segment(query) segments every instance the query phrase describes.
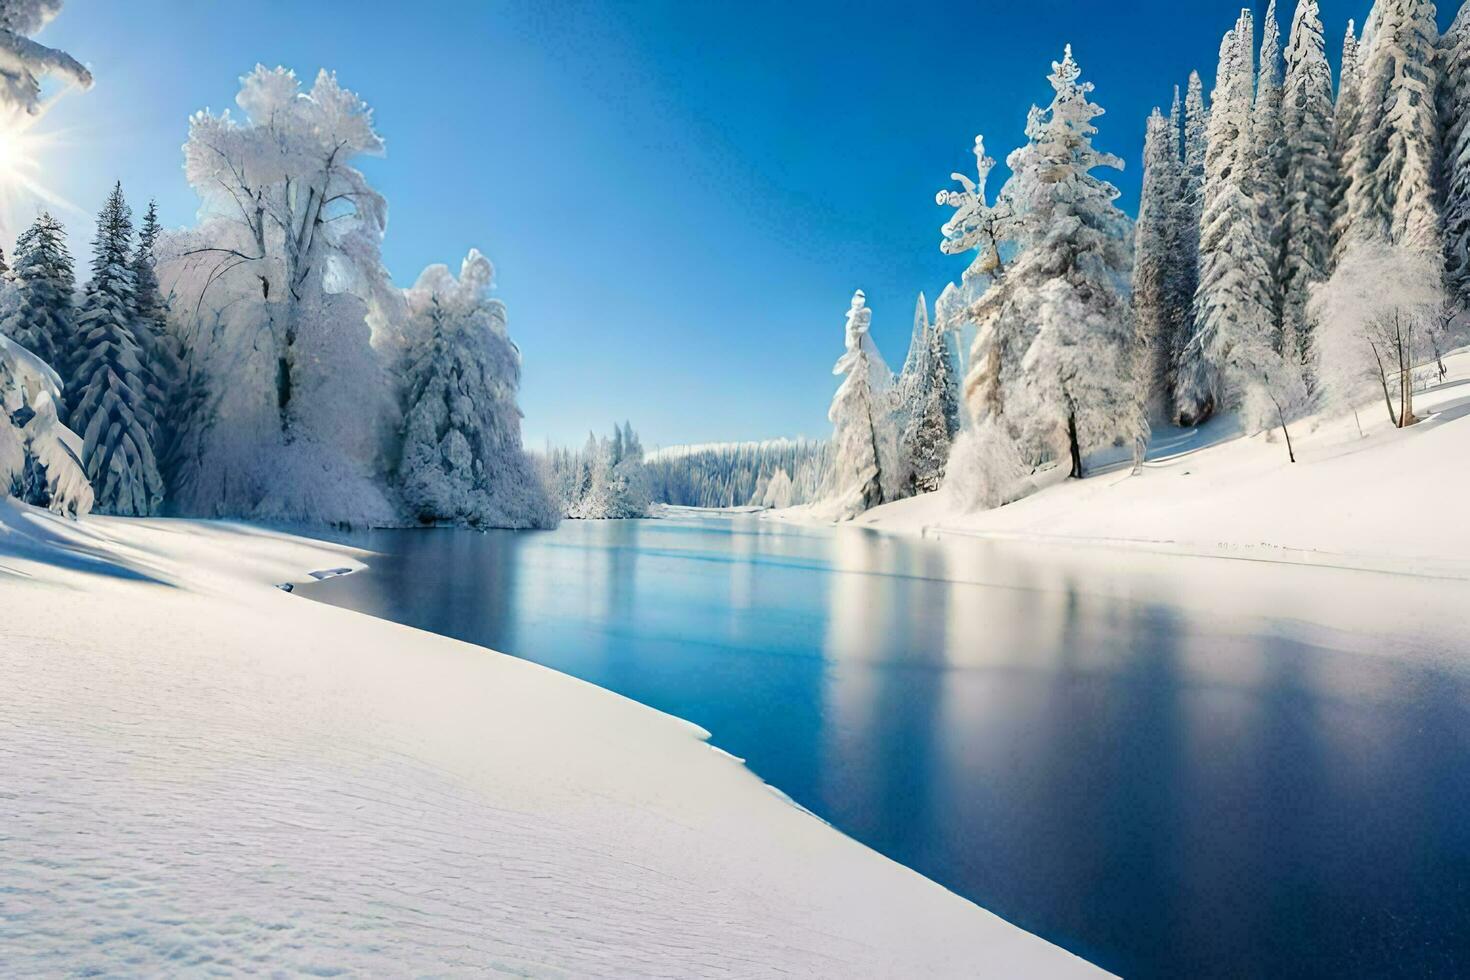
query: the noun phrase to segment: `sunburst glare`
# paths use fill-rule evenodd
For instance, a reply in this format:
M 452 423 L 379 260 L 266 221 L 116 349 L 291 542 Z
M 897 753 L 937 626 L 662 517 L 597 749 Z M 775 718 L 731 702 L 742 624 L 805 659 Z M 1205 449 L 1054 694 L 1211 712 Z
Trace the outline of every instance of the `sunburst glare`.
M 51 207 L 77 212 L 78 208 L 46 184 L 47 159 L 51 152 L 63 144 L 59 132 L 39 132 L 35 126 L 44 117 L 15 113 L 0 116 L 0 230 L 10 237 L 32 220 L 41 207 Z

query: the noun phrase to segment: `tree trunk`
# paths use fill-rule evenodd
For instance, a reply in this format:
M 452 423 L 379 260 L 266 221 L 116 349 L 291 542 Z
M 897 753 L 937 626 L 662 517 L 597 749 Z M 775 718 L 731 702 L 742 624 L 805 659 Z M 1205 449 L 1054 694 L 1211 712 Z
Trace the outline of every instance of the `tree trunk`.
M 1067 426 L 1071 467 L 1068 478 L 1081 478 L 1083 474 L 1082 460 L 1078 436 L 1075 410 L 1069 410 L 1067 421 Z
M 1278 419 L 1284 435 L 1290 463 L 1295 463 L 1296 461 L 1289 431 L 1281 402 L 1276 397 L 1268 388 L 1267 392 L 1278 412 Z
M 1388 416 L 1391 424 L 1398 426 L 1398 416 L 1393 406 L 1382 360 L 1375 344 L 1370 341 L 1370 348 L 1373 352 L 1378 366 L 1378 371 Z

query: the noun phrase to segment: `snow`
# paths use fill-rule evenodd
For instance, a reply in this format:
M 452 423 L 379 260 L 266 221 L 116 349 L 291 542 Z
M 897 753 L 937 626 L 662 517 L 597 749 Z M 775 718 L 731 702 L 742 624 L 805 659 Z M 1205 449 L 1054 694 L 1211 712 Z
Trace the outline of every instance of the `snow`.
M 310 973 L 706 976 L 1051 976 L 1095 974 L 1093 968 L 854 842 L 783 800 L 694 726 L 530 663 L 290 595 L 272 585 L 363 566 L 359 552 L 237 524 L 101 518 L 75 522 L 7 500 L 0 503 L 0 761 L 5 870 L 0 879 L 0 954 L 9 973 L 148 973 L 261 970 Z
M 1415 409 L 1425 420 L 1402 431 L 1391 427 L 1380 399 L 1356 406 L 1365 434 L 1360 437 L 1352 411 L 1335 411 L 1292 425 L 1298 463 L 1290 464 L 1279 431 L 1240 439 L 1233 416 L 1218 417 L 1196 430 L 1157 429 L 1143 473 L 1132 477 L 1125 463 L 1097 467 L 1087 480 L 1061 480 L 1056 470 L 1039 478 L 1053 484 L 1021 500 L 990 510 L 966 511 L 944 490 L 880 507 L 859 516 L 853 523 L 895 532 L 934 536 L 959 535 L 1297 563 L 1470 579 L 1470 522 L 1463 520 L 1463 489 L 1470 480 L 1470 355 L 1465 349 L 1444 359 L 1449 372 L 1444 383 L 1415 395 Z M 809 508 L 793 508 L 768 518 L 814 522 L 825 517 Z

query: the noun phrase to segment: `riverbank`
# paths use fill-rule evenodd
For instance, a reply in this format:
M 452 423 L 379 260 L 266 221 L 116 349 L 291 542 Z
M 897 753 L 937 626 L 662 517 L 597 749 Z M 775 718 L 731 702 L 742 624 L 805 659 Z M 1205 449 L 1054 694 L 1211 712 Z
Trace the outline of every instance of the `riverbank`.
M 309 579 L 311 570 L 361 568 L 361 552 L 237 524 L 99 519 L 77 523 L 0 501 L 0 714 L 1 825 L 8 839 L 0 912 L 0 949 L 15 972 L 151 972 L 200 969 L 386 973 L 505 972 L 523 975 L 1095 976 L 1099 971 L 854 842 L 784 800 L 691 725 L 534 664 L 289 595 L 275 585 Z
M 967 512 L 943 491 L 885 505 L 859 516 L 853 523 L 891 532 L 932 536 L 965 536 L 1324 566 L 1470 579 L 1470 523 L 1463 519 L 1465 489 L 1470 482 L 1470 351 L 1446 357 L 1446 381 L 1415 396 L 1415 408 L 1424 421 L 1404 430 L 1391 427 L 1380 402 L 1306 419 L 1291 428 L 1297 463 L 1290 462 L 1280 430 L 1241 439 L 1225 417 L 1197 430 L 1159 430 L 1142 473 L 1134 475 L 1126 463 L 1100 467 L 1085 479 L 1056 482 L 1027 497 L 993 510 Z M 769 519 L 811 523 L 831 523 L 810 507 L 767 513 Z

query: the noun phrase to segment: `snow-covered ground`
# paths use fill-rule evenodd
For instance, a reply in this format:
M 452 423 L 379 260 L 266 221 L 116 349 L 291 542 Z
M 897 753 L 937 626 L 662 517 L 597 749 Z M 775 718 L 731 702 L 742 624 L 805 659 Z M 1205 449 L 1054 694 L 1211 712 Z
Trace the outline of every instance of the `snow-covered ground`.
M 1280 431 L 1240 439 L 1232 418 L 1219 418 L 1197 430 L 1157 429 L 1144 472 L 1134 476 L 1126 463 L 1104 466 L 1084 480 L 1058 482 L 1007 506 L 969 513 L 957 507 L 944 490 L 876 508 L 858 517 L 855 523 L 896 532 L 1019 539 L 1470 578 L 1470 521 L 1465 518 L 1465 489 L 1470 483 L 1470 354 L 1463 350 L 1445 359 L 1449 372 L 1445 382 L 1415 396 L 1415 409 L 1425 421 L 1401 431 L 1390 426 L 1381 401 L 1364 403 L 1353 412 L 1329 412 L 1291 427 L 1297 462 L 1290 464 Z M 769 513 L 768 518 L 816 523 L 830 518 L 817 507 Z
M 859 845 L 783 799 L 691 725 L 528 662 L 292 596 L 272 585 L 361 564 L 349 550 L 235 524 L 97 519 L 75 523 L 0 500 L 0 959 L 9 975 L 53 973 L 160 974 L 209 970 L 397 975 L 496 972 L 543 976 L 1039 976 L 1096 974 L 1094 968 Z

